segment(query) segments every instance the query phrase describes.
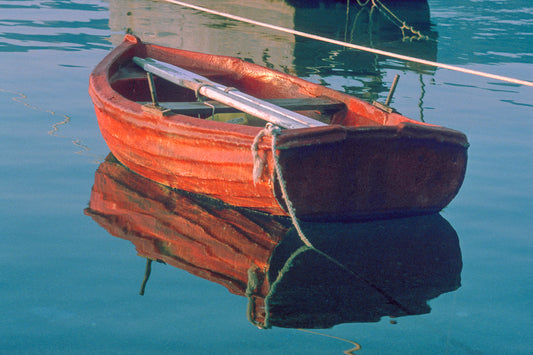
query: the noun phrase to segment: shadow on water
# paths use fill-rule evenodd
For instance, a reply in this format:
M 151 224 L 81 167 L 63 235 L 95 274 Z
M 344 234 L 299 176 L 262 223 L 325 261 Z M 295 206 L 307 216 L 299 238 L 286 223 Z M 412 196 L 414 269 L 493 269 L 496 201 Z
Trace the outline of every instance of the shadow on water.
M 224 286 L 231 292 L 248 298 L 248 316 L 251 322 L 259 327 L 326 328 L 342 323 L 359 322 L 378 322 L 383 316 L 397 317 L 429 313 L 428 300 L 459 288 L 462 260 L 458 237 L 452 226 L 438 214 L 426 216 L 359 223 L 302 223 L 303 231 L 317 250 L 311 249 L 303 244 L 288 219 L 232 208 L 197 195 L 173 190 L 146 179 L 128 170 L 111 155 L 97 169 L 89 206 L 85 212 L 112 235 L 132 242 L 140 256 L 148 259 L 147 279 L 151 260 L 162 262 Z M 147 278 L 140 290 L 143 294 Z

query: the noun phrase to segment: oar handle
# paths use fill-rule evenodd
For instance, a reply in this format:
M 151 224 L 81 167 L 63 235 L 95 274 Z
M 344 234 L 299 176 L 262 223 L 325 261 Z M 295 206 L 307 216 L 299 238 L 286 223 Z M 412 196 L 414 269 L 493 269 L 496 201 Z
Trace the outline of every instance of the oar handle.
M 134 62 L 145 70 L 180 86 L 188 88 L 195 91 L 199 90 L 202 85 L 209 85 L 216 86 L 224 90 L 227 87 L 216 83 L 200 75 L 164 62 L 159 61 L 151 58 L 132 57 Z

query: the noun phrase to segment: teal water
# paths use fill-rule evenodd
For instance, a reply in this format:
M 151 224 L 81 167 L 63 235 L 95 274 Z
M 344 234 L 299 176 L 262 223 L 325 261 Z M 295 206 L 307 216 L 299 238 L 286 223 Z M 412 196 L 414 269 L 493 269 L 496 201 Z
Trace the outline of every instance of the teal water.
M 96 0 L 76 1 L 8 1 L 0 1 L 0 178 L 0 264 L 0 353 L 90 354 L 95 353 L 131 353 L 340 354 L 360 343 L 362 354 L 529 354 L 533 345 L 530 328 L 533 323 L 533 245 L 531 227 L 533 200 L 533 88 L 526 87 L 376 56 L 271 31 L 157 1 Z M 246 317 L 248 300 L 217 284 L 169 265 L 154 263 L 145 296 L 137 295 L 144 275 L 145 261 L 130 242 L 114 237 L 86 214 L 97 170 L 110 151 L 101 137 L 87 89 L 89 73 L 128 30 L 146 40 L 182 48 L 236 56 L 297 75 L 368 100 L 383 100 L 396 73 L 401 76 L 392 105 L 406 116 L 466 132 L 471 145 L 466 180 L 457 198 L 440 214 L 456 232 L 460 258 L 454 250 L 454 265 L 460 262 L 460 286 L 455 282 L 433 294 L 426 313 L 392 318 L 386 315 L 378 321 L 353 320 L 311 333 L 292 328 L 257 329 Z M 533 81 L 533 8 L 529 1 L 467 0 L 431 0 L 414 8 L 399 6 L 393 11 L 429 36 L 429 40 L 402 41 L 402 31 L 381 15 L 343 3 L 310 7 L 278 1 L 204 1 L 202 5 L 290 28 L 473 69 Z M 347 233 L 344 226 L 310 226 L 310 233 Z M 363 304 L 365 293 L 353 291 L 353 304 Z M 379 259 L 378 248 L 362 255 Z

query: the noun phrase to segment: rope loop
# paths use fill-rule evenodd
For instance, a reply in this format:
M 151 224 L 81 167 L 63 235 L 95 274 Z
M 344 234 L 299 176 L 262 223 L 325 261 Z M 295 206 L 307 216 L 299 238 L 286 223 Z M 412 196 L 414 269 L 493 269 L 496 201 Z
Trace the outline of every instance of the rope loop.
M 253 169 L 253 180 L 255 185 L 258 182 L 263 172 L 266 162 L 266 155 L 260 156 L 258 147 L 260 143 L 265 136 L 275 137 L 281 133 L 281 129 L 271 123 L 267 123 L 265 126 L 256 136 L 251 147 L 254 162 Z

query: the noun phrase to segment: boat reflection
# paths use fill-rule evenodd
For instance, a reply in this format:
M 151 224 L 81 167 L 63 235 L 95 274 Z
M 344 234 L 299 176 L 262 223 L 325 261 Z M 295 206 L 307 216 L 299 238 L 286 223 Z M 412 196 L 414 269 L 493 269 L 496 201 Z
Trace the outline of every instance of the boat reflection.
M 89 205 L 85 212 L 112 235 L 132 242 L 140 256 L 163 262 L 224 286 L 232 293 L 249 298 L 248 317 L 258 327 L 325 328 L 348 322 L 376 322 L 385 316 L 398 317 L 431 312 L 426 301 L 459 288 L 462 262 L 457 234 L 447 221 L 439 215 L 434 215 L 361 223 L 301 223 L 304 233 L 316 249 L 305 246 L 288 220 L 246 210 L 238 210 L 200 196 L 170 189 L 130 172 L 111 155 L 97 169 Z
M 457 234 L 448 222 L 438 214 L 425 216 L 347 224 L 302 223 L 302 228 L 306 236 L 320 252 L 303 247 L 295 231 L 291 229 L 274 251 L 269 263 L 268 278 L 272 282 L 265 302 L 268 310 L 267 324 L 273 326 L 303 328 L 327 328 L 339 323 L 358 322 L 377 322 L 384 316 L 397 317 L 430 313 L 430 308 L 426 302 L 444 293 L 454 291 L 460 287 L 462 260 Z

